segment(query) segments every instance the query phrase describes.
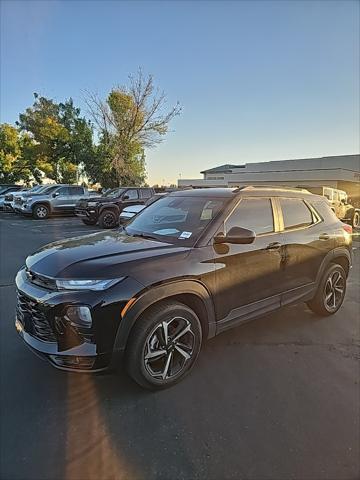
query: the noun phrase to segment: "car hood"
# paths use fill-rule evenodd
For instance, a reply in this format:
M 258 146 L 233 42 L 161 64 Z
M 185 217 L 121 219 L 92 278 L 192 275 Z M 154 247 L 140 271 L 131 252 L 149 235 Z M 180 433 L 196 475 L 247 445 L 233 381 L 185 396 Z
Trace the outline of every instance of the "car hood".
M 117 230 L 112 230 L 64 240 L 49 244 L 45 246 L 27 258 L 26 263 L 27 268 L 36 273 L 56 278 L 96 279 L 107 278 L 116 278 L 131 275 L 131 264 L 150 262 L 162 255 L 185 255 L 190 251 L 188 247 L 175 246 L 169 243 L 129 236 Z

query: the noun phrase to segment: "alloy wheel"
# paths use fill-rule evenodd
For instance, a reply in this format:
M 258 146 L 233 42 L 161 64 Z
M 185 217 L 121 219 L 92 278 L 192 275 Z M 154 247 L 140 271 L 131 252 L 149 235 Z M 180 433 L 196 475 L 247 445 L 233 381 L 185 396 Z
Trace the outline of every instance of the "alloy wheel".
M 103 219 L 103 222 L 106 227 L 110 227 L 114 225 L 114 218 L 112 214 L 109 213 L 105 215 Z
M 336 270 L 331 273 L 326 281 L 324 291 L 324 302 L 326 309 L 330 312 L 336 311 L 339 306 L 342 302 L 345 291 L 345 279 L 340 271 Z
M 46 208 L 46 207 L 41 206 L 36 209 L 36 214 L 38 218 L 46 218 L 48 212 Z
M 193 356 L 195 344 L 195 335 L 192 329 L 191 323 L 186 319 L 182 317 L 175 317 L 170 320 L 162 322 L 155 327 L 148 336 L 146 342 L 144 352 L 144 366 L 149 375 L 155 379 L 164 381 L 173 378 L 181 373 L 185 368 L 188 362 Z

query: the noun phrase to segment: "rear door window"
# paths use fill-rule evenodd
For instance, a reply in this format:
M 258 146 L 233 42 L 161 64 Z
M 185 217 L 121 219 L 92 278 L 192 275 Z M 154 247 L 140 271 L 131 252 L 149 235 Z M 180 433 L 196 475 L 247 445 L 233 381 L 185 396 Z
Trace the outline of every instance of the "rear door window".
M 285 230 L 289 229 L 305 227 L 313 224 L 313 214 L 309 208 L 302 199 L 296 198 L 279 198 L 279 200 L 282 212 L 284 225 Z
M 243 198 L 231 215 L 225 220 L 225 231 L 228 232 L 233 227 L 242 227 L 254 231 L 257 235 L 274 232 L 274 223 L 272 207 L 270 198 Z
M 59 194 L 59 196 L 66 196 L 70 195 L 69 187 L 62 187 L 60 188 L 55 192 Z

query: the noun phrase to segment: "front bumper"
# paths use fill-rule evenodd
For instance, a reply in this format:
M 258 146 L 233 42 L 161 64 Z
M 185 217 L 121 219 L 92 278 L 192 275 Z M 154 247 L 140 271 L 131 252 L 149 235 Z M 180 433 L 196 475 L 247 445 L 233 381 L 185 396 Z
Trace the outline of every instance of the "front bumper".
M 77 217 L 82 218 L 88 219 L 92 221 L 95 221 L 97 218 L 98 217 L 97 212 L 95 209 L 91 208 L 92 209 L 87 209 L 75 208 L 75 212 L 74 212 Z
M 99 292 L 79 291 L 55 291 L 46 289 L 32 283 L 27 277 L 24 268 L 17 273 L 16 284 L 18 291 L 18 302 L 15 323 L 15 328 L 27 346 L 39 356 L 49 361 L 55 367 L 63 370 L 83 372 L 97 372 L 109 368 L 113 355 L 113 347 L 117 331 L 121 318 L 120 312 L 135 291 L 142 287 L 139 283 L 131 279 L 127 279 L 106 291 Z M 75 325 L 65 318 L 64 312 L 69 305 L 87 305 L 91 310 L 93 322 L 90 329 Z M 25 303 L 26 307 L 21 306 Z
M 4 211 L 11 212 L 15 211 L 14 210 L 12 202 L 6 202 L 5 200 L 4 205 Z
M 22 205 L 18 208 L 19 212 L 26 215 L 28 214 L 32 214 L 32 209 L 31 205 L 25 204 L 23 205 Z

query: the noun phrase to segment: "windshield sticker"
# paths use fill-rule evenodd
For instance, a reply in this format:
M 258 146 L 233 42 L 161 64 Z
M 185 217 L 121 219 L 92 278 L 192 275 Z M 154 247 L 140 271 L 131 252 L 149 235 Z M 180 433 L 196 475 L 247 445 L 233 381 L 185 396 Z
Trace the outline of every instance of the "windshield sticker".
M 191 237 L 192 233 L 192 232 L 183 231 L 179 237 L 179 239 L 187 239 Z

